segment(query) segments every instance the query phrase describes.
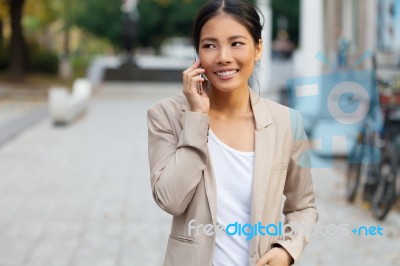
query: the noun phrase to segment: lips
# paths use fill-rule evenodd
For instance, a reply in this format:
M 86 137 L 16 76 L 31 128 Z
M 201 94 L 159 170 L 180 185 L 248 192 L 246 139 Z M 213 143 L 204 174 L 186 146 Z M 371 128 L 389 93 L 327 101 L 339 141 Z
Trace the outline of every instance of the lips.
M 238 69 L 234 69 L 230 70 L 226 70 L 222 71 L 214 72 L 215 74 L 221 77 L 225 77 L 233 75 L 238 72 Z

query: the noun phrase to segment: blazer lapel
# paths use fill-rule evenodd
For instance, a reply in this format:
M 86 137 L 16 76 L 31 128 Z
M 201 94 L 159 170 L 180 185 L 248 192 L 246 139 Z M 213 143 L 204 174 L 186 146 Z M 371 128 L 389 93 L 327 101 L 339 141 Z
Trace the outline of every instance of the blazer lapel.
M 265 201 L 269 185 L 268 184 L 269 180 L 268 176 L 272 168 L 272 164 L 275 145 L 276 130 L 268 107 L 264 100 L 257 95 L 250 89 L 250 98 L 256 125 L 255 136 L 255 149 L 254 168 L 252 188 L 251 213 L 250 214 L 250 223 L 255 224 L 262 220 L 262 213 L 265 205 Z M 250 243 L 249 255 L 254 256 L 257 251 L 259 240 L 259 235 L 257 234 Z
M 253 224 L 262 220 L 262 214 L 265 204 L 265 200 L 269 181 L 268 177 L 272 167 L 276 132 L 270 112 L 269 108 L 263 99 L 250 89 L 250 99 L 256 126 L 255 133 L 255 156 L 252 189 L 251 211 L 250 216 L 250 223 Z M 216 186 L 215 179 L 212 167 L 212 162 L 209 157 L 208 163 L 204 171 L 204 175 L 205 187 L 211 214 L 213 224 L 215 225 L 216 221 Z M 259 235 L 257 235 L 250 244 L 250 254 L 254 255 L 257 251 L 259 240 Z M 186 102 L 181 105 L 181 111 L 186 111 L 190 110 Z M 183 112 L 180 119 L 183 120 Z

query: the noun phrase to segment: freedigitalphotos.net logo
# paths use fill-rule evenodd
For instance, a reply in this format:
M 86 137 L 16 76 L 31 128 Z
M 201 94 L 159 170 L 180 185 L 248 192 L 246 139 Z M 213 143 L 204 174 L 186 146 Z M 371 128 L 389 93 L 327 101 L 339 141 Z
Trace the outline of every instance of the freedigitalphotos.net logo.
M 356 236 L 384 236 L 384 228 L 379 225 L 372 225 L 368 226 L 364 225 L 358 226 L 352 226 L 346 223 L 338 224 L 326 224 L 318 223 L 310 225 L 304 225 L 299 223 L 285 224 L 279 222 L 276 224 L 263 224 L 260 221 L 256 223 L 252 224 L 247 223 L 243 224 L 236 221 L 226 225 L 218 224 L 214 226 L 213 224 L 197 224 L 195 219 L 191 219 L 188 224 L 188 236 L 194 236 L 203 235 L 212 236 L 215 234 L 226 234 L 230 236 L 243 236 L 248 241 L 249 241 L 259 234 L 260 237 L 265 236 L 276 236 L 280 237 L 284 240 L 291 239 L 300 233 L 309 236 L 318 234 L 324 236 L 347 236 L 352 234 Z
M 347 68 L 337 69 L 330 73 L 321 75 L 296 78 L 290 79 L 287 84 L 288 92 L 288 102 L 291 107 L 301 112 L 304 122 L 304 126 L 309 136 L 310 143 L 313 143 L 313 151 L 325 155 L 326 159 L 332 159 L 332 155 L 338 152 L 338 149 L 346 149 L 345 154 L 340 155 L 350 155 L 352 148 L 356 145 L 355 141 L 358 133 L 368 124 L 373 131 L 378 132 L 382 123 L 379 104 L 379 96 L 376 84 L 375 73 L 373 69 L 359 70 L 353 70 L 362 62 L 373 56 L 372 51 L 367 51 L 351 66 Z M 304 165 L 304 167 L 323 168 L 329 168 L 333 166 L 332 160 L 313 160 L 310 165 Z M 367 159 L 371 162 L 378 162 L 380 159 L 380 152 L 378 147 L 375 147 L 368 143 L 357 144 L 364 145 L 371 149 L 376 156 Z M 318 53 L 316 57 L 319 60 L 334 67 L 323 54 Z M 297 123 L 297 116 L 293 116 L 292 123 Z M 305 139 L 296 139 L 296 141 L 301 141 Z M 297 128 L 293 125 L 293 129 Z
M 251 240 L 254 236 L 258 235 L 265 236 L 281 236 L 285 239 L 293 236 L 294 228 L 289 228 L 292 226 L 288 224 L 283 225 L 283 223 L 263 225 L 261 222 L 255 224 L 251 224 L 247 223 L 243 224 L 236 222 L 231 223 L 227 225 L 218 224 L 214 226 L 213 224 L 196 224 L 196 219 L 189 220 L 188 229 L 188 236 L 203 234 L 209 236 L 213 236 L 214 234 L 225 233 L 230 236 L 238 235 L 239 236 L 245 236 L 247 240 Z

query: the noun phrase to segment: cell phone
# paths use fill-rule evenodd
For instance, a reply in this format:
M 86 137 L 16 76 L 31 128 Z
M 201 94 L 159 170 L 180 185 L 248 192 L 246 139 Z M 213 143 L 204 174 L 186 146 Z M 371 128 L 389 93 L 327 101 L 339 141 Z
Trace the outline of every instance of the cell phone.
M 207 85 L 205 86 L 204 87 L 205 90 L 208 90 L 210 87 L 209 81 L 207 77 L 203 72 L 202 74 L 200 74 L 205 81 Z
M 203 85 L 202 87 L 202 82 L 199 82 L 197 86 L 197 93 L 200 95 L 202 95 Z M 202 73 L 203 74 L 199 74 L 199 76 L 203 78 L 203 79 L 208 81 L 207 77 Z M 195 62 L 197 62 L 198 58 L 197 59 L 197 54 L 195 51 Z M 201 69 L 201 64 L 200 67 Z
M 208 82 L 208 80 L 207 76 L 203 73 L 200 74 L 200 75 L 204 80 Z M 195 62 L 198 60 L 197 53 L 195 53 Z M 208 85 L 207 87 L 204 89 L 208 89 Z M 201 64 L 200 67 L 201 69 Z

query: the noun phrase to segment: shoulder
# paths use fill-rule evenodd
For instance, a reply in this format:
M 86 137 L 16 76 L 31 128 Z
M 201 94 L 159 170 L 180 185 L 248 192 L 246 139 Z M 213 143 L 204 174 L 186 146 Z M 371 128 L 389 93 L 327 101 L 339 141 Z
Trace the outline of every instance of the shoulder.
M 176 114 L 182 112 L 182 110 L 185 110 L 189 108 L 189 105 L 183 93 L 180 93 L 176 95 L 159 101 L 152 105 L 148 108 L 148 114 L 150 115 L 154 113 L 160 113 L 160 112 L 168 114 L 169 113 L 174 113 Z
M 285 128 L 286 130 L 290 130 L 295 141 L 303 140 L 307 139 L 304 129 L 303 119 L 301 113 L 294 109 L 275 102 L 267 99 L 263 99 L 268 106 L 273 120 L 277 128 Z
M 300 112 L 294 109 L 284 105 L 278 103 L 269 99 L 260 97 L 260 101 L 261 101 L 267 106 L 272 119 L 275 123 L 285 122 L 286 124 L 287 120 L 290 120 L 291 124 L 295 121 L 297 124 L 297 120 L 301 119 L 301 115 Z
M 291 132 L 291 135 L 294 136 L 294 139 L 304 139 L 304 129 L 302 117 L 300 112 L 296 110 L 283 105 L 268 99 L 260 97 L 257 104 L 264 106 L 261 108 L 256 108 L 259 110 L 263 110 L 262 115 L 267 117 L 267 121 L 271 121 L 276 129 L 280 132 Z
M 278 132 L 277 137 L 282 139 L 284 141 L 290 139 L 297 143 L 298 142 L 307 141 L 307 137 L 305 131 L 304 132 L 303 120 L 300 112 L 296 110 L 275 102 L 271 100 L 264 98 L 259 97 L 259 104 L 265 105 L 268 108 L 260 108 L 266 111 L 264 115 L 269 118 L 272 123 L 272 127 Z
M 283 113 L 288 113 L 294 111 L 296 111 L 295 110 L 284 105 L 278 103 L 269 99 L 265 98 L 261 98 L 268 107 L 272 113 L 276 114 Z

